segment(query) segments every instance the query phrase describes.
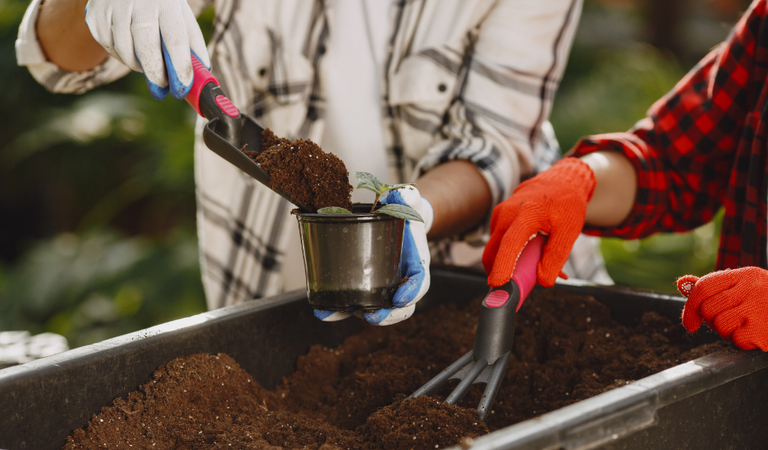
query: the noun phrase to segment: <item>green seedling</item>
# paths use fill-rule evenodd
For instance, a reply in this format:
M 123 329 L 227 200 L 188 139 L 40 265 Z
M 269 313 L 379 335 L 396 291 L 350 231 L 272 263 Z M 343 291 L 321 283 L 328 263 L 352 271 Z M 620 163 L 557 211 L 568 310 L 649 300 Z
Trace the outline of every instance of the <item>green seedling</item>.
M 380 206 L 378 209 L 376 207 L 382 195 L 386 194 L 388 191 L 403 188 L 407 186 L 415 186 L 415 183 L 408 183 L 389 185 L 384 183 L 377 177 L 367 172 L 355 172 L 355 176 L 358 181 L 358 185 L 356 189 L 366 189 L 372 191 L 376 194 L 370 213 L 375 213 L 386 214 L 394 217 L 422 222 L 423 220 L 419 213 L 409 206 L 397 204 L 388 204 Z M 326 207 L 318 210 L 318 214 L 328 214 L 332 215 L 347 214 L 352 214 L 352 212 L 344 208 L 338 207 Z

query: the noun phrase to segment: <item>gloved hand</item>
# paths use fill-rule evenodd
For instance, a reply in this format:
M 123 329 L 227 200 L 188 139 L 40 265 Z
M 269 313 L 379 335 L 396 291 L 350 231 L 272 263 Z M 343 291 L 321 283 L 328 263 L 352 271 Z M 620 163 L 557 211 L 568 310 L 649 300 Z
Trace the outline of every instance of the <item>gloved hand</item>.
M 570 157 L 559 161 L 547 170 L 520 184 L 509 198 L 495 207 L 491 222 L 491 237 L 484 250 L 482 261 L 488 277 L 488 285 L 495 287 L 503 285 L 511 278 L 517 259 L 525 245 L 539 233 L 550 235 L 537 268 L 537 283 L 549 287 L 554 285 L 584 224 L 587 206 L 596 186 L 596 179 L 590 167 L 578 158 Z
M 401 278 L 408 277 L 407 281 L 400 286 L 393 297 L 393 303 L 395 307 L 363 312 L 359 311 L 339 312 L 320 310 L 314 310 L 315 316 L 324 321 L 334 321 L 344 319 L 353 314 L 360 316 L 372 325 L 383 326 L 395 324 L 408 318 L 413 314 L 416 303 L 425 295 L 430 285 L 430 276 L 429 267 L 431 259 L 426 236 L 434 217 L 431 204 L 421 196 L 418 190 L 411 185 L 403 188 L 389 191 L 386 197 L 380 203 L 385 204 L 401 204 L 409 206 L 416 210 L 424 218 L 424 223 L 416 221 L 406 220 L 400 266 Z
M 702 322 L 706 321 L 709 327 L 717 332 L 723 339 L 731 341 L 741 349 L 748 350 L 759 348 L 764 351 L 768 351 L 768 277 L 768 271 L 758 267 L 745 267 L 741 268 L 713 272 L 700 278 L 692 275 L 687 275 L 678 279 L 677 285 L 682 295 L 688 298 L 683 311 L 682 320 L 686 329 L 692 333 L 698 330 Z
M 210 70 L 210 61 L 203 36 L 195 17 L 186 0 L 89 0 L 86 7 L 86 23 L 94 39 L 111 55 L 135 71 L 144 73 L 150 92 L 154 98 L 160 100 L 166 97 L 169 91 L 174 98 L 183 99 L 189 93 L 193 80 L 193 70 L 191 62 L 191 51 Z

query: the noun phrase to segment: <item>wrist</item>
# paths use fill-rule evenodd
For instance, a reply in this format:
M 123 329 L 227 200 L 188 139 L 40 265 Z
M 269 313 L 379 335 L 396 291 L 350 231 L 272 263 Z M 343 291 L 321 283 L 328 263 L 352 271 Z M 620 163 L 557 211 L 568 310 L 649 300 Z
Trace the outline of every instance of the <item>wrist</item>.
M 637 176 L 634 166 L 622 153 L 611 151 L 598 151 L 579 158 L 584 164 L 589 166 L 593 173 L 596 181 L 593 194 L 589 202 L 585 221 L 590 225 L 601 227 L 616 227 L 626 220 L 634 206 L 637 189 Z

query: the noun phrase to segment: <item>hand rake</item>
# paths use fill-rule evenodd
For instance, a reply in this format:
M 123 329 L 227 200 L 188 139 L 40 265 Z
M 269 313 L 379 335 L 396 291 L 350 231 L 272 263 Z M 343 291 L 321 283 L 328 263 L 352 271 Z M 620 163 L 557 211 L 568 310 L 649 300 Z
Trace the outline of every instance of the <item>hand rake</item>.
M 520 307 L 535 284 L 538 264 L 546 238 L 540 233 L 526 245 L 518 259 L 513 275 L 509 282 L 499 287 L 491 288 L 482 303 L 475 339 L 474 348 L 456 361 L 413 393 L 409 398 L 433 394 L 449 380 L 458 379 L 459 383 L 444 401 L 453 405 L 460 401 L 474 384 L 486 383 L 486 387 L 477 409 L 480 420 L 485 421 L 498 391 L 510 358 L 514 334 L 514 321 L 516 312 Z

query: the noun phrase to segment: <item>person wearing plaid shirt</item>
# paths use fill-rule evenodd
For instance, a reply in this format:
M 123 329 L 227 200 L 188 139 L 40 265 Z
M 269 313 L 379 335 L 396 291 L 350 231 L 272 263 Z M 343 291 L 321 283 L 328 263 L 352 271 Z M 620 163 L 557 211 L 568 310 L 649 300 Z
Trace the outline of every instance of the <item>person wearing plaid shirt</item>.
M 336 131 L 350 119 L 347 131 L 380 136 L 341 156 L 351 171 L 358 170 L 351 160 L 371 165 L 386 182 L 416 181 L 422 194 L 434 208 L 434 223 L 428 235 L 443 244 L 433 246 L 433 256 L 452 263 L 451 250 L 458 240 L 482 246 L 487 238 L 491 207 L 508 196 L 521 179 L 551 165 L 560 155 L 547 120 L 581 13 L 582 0 L 554 0 L 544 3 L 525 0 L 458 0 L 382 1 L 360 0 L 372 13 L 346 18 L 340 11 L 356 5 L 353 0 L 246 0 L 89 0 L 83 28 L 83 0 L 33 0 L 27 12 L 16 43 L 17 59 L 50 91 L 80 93 L 123 76 L 132 69 L 145 72 L 150 92 L 159 99 L 170 91 L 176 98 L 184 97 L 190 49 L 211 69 L 236 107 L 282 137 L 311 139 L 329 150 L 344 143 Z M 289 213 L 293 206 L 207 150 L 200 135 L 204 120 L 198 119 L 195 152 L 199 242 L 202 274 L 209 309 L 217 308 L 303 286 L 304 280 L 294 220 Z M 611 283 L 592 242 L 586 241 L 570 261 L 571 275 Z M 367 68 L 368 58 L 355 60 L 356 66 L 347 65 L 352 58 L 339 56 L 339 48 L 355 39 L 368 40 L 375 65 Z M 377 89 L 380 104 L 352 105 L 355 98 L 338 101 L 346 93 L 350 97 L 360 79 Z M 216 13 L 214 34 L 206 47 L 193 17 L 212 4 Z M 455 208 L 438 198 L 440 188 L 459 197 L 480 191 L 480 199 Z M 345 79 L 327 73 L 330 62 L 360 76 Z M 366 34 L 342 38 L 355 21 L 366 22 Z M 364 126 L 354 121 L 365 114 L 379 116 Z M 65 42 L 81 39 L 69 54 Z M 155 60 L 147 49 L 156 48 Z M 119 20 L 132 14 L 132 21 Z
M 511 197 L 496 207 L 491 224 L 491 237 L 482 258 L 492 286 L 507 280 L 517 256 L 531 235 L 541 231 L 550 235 L 538 271 L 538 281 L 545 286 L 552 286 L 576 234 L 582 230 L 593 235 L 636 239 L 660 232 L 688 231 L 710 221 L 721 208 L 725 208 L 716 271 L 700 278 L 689 275 L 678 279 L 678 289 L 688 298 L 681 321 L 690 332 L 696 331 L 704 321 L 721 335 L 743 349 L 768 348 L 768 272 L 766 231 L 768 184 L 768 83 L 768 1 L 756 0 L 737 24 L 728 39 L 704 58 L 628 132 L 599 135 L 582 139 L 564 158 L 547 171 L 519 185 Z

